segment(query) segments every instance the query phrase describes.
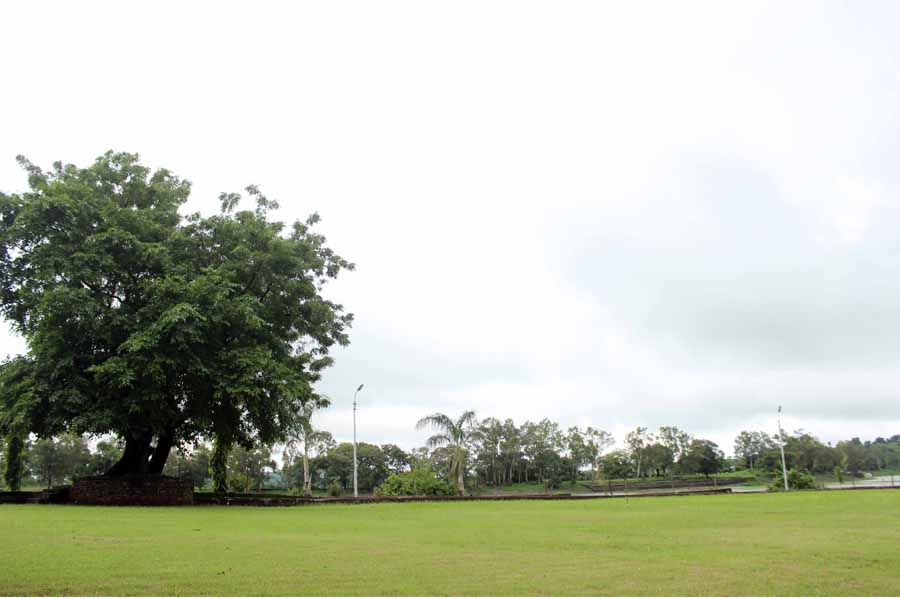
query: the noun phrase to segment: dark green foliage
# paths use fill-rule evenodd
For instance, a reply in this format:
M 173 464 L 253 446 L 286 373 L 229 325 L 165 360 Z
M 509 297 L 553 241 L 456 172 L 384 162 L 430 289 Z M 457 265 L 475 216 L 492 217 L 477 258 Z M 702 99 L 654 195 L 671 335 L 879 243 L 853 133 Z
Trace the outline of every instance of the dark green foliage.
M 385 457 L 385 463 L 388 470 L 392 473 L 401 473 L 409 470 L 411 465 L 411 460 L 409 455 L 399 447 L 393 444 L 386 444 L 381 446 L 381 450 Z
M 603 477 L 607 479 L 621 479 L 629 477 L 633 475 L 633 471 L 630 458 L 626 451 L 622 450 L 615 450 L 603 456 L 601 460 Z
M 32 366 L 30 361 L 22 357 L 16 357 L 0 363 L 0 436 L 3 440 L 3 460 L 4 479 L 8 488 L 14 491 L 19 490 L 26 473 L 26 453 L 28 448 L 27 423 L 33 404 Z
M 816 489 L 816 485 L 815 480 L 811 474 L 792 469 L 788 471 L 788 489 L 795 490 Z M 782 477 L 776 477 L 769 487 L 770 491 L 784 491 L 784 482 Z
M 649 445 L 645 448 L 643 453 L 644 463 L 644 471 L 659 477 L 668 475 L 675 462 L 675 456 L 670 448 L 660 443 L 656 442 Z
M 866 451 L 865 447 L 857 437 L 849 441 L 845 441 L 838 443 L 837 448 L 842 469 L 851 473 L 855 474 L 864 470 L 866 465 Z
M 20 195 L 0 195 L 0 311 L 26 339 L 30 353 L 16 364 L 20 389 L 0 395 L 4 418 L 14 414 L 29 431 L 47 438 L 68 431 L 100 435 L 114 433 L 125 441 L 123 456 L 109 473 L 161 472 L 172 446 L 222 434 L 242 446 L 281 440 L 294 414 L 313 397 L 311 386 L 331 363 L 328 350 L 335 344 L 346 344 L 351 316 L 319 294 L 325 283 L 353 265 L 336 255 L 313 230 L 317 215 L 289 227 L 267 220 L 267 213 L 277 206 L 252 187 L 246 188 L 257 209 L 234 212 L 241 196 L 224 194 L 222 215 L 181 217 L 178 210 L 187 199 L 191 185 L 162 169 L 153 173 L 139 164 L 137 155 L 107 153 L 85 169 L 57 163 L 49 173 L 20 158 L 29 175 L 30 190 Z
M 345 488 L 352 488 L 353 482 L 353 443 L 341 443 L 314 459 L 312 466 L 323 474 L 316 479 L 318 487 L 328 486 L 335 481 Z M 358 488 L 362 491 L 367 492 L 371 491 L 385 480 L 389 473 L 385 456 L 383 452 L 379 446 L 366 443 L 358 443 L 357 448 L 358 478 Z
M 7 436 L 4 457 L 4 480 L 9 490 L 14 491 L 20 490 L 25 467 L 23 455 L 25 450 L 25 441 L 20 434 L 11 433 Z
M 457 494 L 457 489 L 447 481 L 437 479 L 433 472 L 423 469 L 415 469 L 408 472 L 391 474 L 382 484 L 380 488 L 382 496 L 451 496 Z
M 679 461 L 679 469 L 685 473 L 699 473 L 707 476 L 720 472 L 724 462 L 724 456 L 722 452 L 715 443 L 708 440 L 702 440 L 698 439 L 691 442 L 687 451 Z

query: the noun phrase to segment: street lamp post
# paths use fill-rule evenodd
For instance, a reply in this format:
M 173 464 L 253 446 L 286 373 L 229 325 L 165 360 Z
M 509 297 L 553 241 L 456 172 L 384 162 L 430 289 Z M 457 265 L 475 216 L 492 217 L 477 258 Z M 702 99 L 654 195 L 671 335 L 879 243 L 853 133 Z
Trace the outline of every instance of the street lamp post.
M 357 399 L 358 392 L 363 389 L 364 384 L 360 384 L 356 390 L 354 395 L 353 410 L 353 483 L 354 497 L 358 497 L 357 463 L 357 451 L 356 428 L 356 421 Z
M 781 424 L 781 405 L 778 408 L 778 419 L 779 441 L 781 456 L 783 473 L 784 487 L 785 491 L 789 491 L 784 448 L 784 435 Z

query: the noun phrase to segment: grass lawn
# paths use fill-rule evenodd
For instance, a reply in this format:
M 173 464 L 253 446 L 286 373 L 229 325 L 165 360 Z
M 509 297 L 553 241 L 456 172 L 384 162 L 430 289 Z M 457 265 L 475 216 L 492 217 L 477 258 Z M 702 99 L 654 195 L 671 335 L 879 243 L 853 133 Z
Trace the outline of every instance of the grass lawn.
M 0 505 L 0 594 L 153 595 L 322 595 L 481 595 L 536 594 L 547 595 L 640 594 L 673 595 L 891 595 L 900 590 L 900 490 L 756 494 L 569 501 L 518 501 L 305 506 L 276 508 L 228 507 L 157 508 Z

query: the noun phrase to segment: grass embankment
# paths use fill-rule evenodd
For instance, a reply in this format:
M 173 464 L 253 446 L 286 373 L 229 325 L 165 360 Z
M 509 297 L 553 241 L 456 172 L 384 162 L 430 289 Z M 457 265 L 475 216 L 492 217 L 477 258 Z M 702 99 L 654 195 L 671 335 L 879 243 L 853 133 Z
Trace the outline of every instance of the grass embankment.
M 154 508 L 0 505 L 0 593 L 26 595 L 62 594 L 89 595 L 434 595 L 451 594 L 476 595 L 632 595 L 895 595 L 900 584 L 897 538 L 900 533 L 900 490 L 598 500 L 344 505 L 273 508 L 197 507 L 189 508 Z

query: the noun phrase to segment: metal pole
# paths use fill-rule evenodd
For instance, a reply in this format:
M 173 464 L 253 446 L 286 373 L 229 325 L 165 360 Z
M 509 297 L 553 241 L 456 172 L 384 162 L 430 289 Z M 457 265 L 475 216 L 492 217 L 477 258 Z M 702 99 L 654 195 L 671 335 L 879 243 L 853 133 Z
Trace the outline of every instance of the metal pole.
M 353 410 L 353 482 L 354 498 L 358 497 L 357 449 L 356 428 L 356 421 L 357 399 L 358 392 L 365 386 L 361 383 L 356 390 L 354 395 Z
M 784 448 L 784 436 L 783 431 L 781 425 L 781 405 L 778 408 L 778 417 L 779 439 L 783 473 L 784 485 L 785 492 L 789 491 L 785 457 Z

